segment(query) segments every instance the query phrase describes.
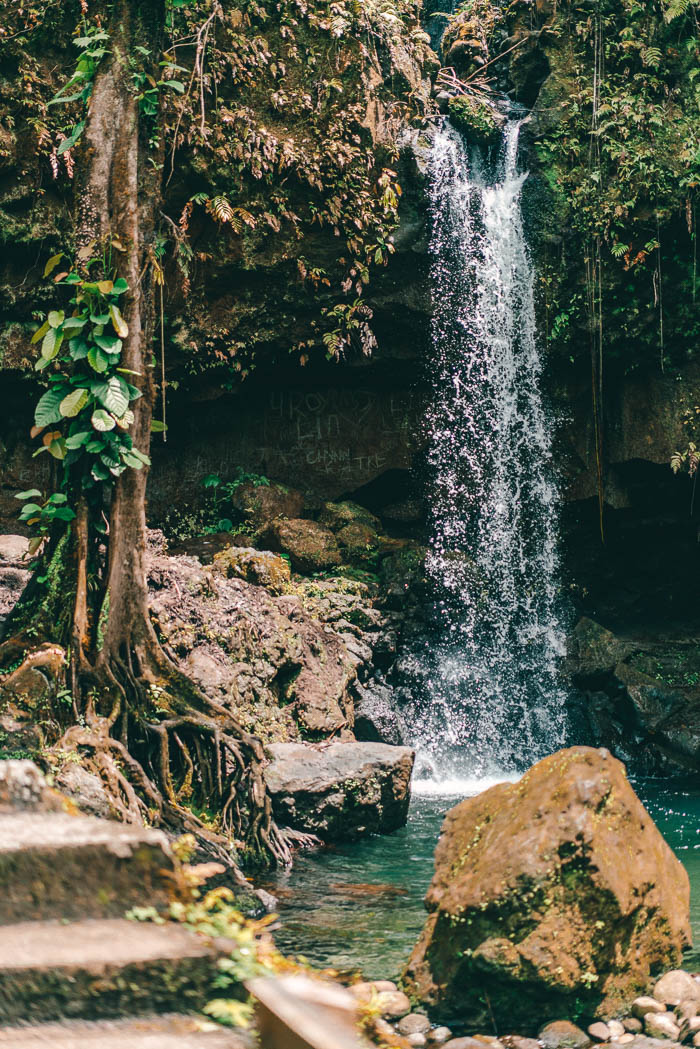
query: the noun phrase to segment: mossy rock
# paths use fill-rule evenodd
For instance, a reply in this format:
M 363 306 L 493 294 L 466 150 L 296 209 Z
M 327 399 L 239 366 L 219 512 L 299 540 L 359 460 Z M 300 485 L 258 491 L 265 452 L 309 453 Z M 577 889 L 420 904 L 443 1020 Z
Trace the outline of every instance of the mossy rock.
M 366 508 L 356 503 L 348 501 L 338 503 L 330 502 L 324 504 L 319 515 L 319 523 L 337 532 L 349 525 L 362 525 L 377 532 L 381 527 L 381 521 Z
M 503 119 L 494 106 L 484 99 L 479 98 L 474 94 L 464 94 L 451 99 L 449 103 L 449 115 L 456 127 L 471 139 L 481 144 L 488 145 L 495 144 L 500 140 L 503 123 Z

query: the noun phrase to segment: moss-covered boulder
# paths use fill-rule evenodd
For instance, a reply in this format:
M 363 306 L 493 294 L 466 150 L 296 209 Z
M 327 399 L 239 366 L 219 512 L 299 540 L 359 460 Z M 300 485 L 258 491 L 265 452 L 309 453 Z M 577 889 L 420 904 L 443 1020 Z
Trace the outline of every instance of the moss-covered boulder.
M 257 484 L 247 482 L 237 487 L 231 497 L 232 506 L 243 516 L 246 526 L 255 531 L 263 529 L 271 524 L 277 517 L 298 518 L 303 514 L 304 504 L 304 495 L 299 491 L 280 484 Z
M 576 746 L 540 761 L 517 783 L 503 783 L 460 803 L 447 814 L 436 852 L 436 870 L 425 901 L 430 915 L 404 975 L 407 989 L 432 1007 L 435 1017 L 459 1017 L 475 1030 L 486 1025 L 491 1015 L 508 1017 L 509 1024 L 524 1032 L 538 1030 L 543 1021 L 574 1015 L 611 1017 L 647 988 L 651 974 L 676 966 L 690 939 L 688 877 L 630 786 L 623 765 L 606 751 Z
M 263 586 L 275 593 L 282 593 L 291 580 L 291 569 L 289 563 L 284 557 L 269 551 L 259 551 L 253 548 L 232 546 L 216 554 L 213 561 L 213 569 L 229 578 L 238 578 L 254 584 Z
M 449 114 L 454 124 L 469 138 L 482 144 L 488 145 L 497 143 L 500 139 L 504 123 L 503 117 L 492 103 L 486 98 L 476 93 L 467 93 L 451 98 L 449 104 Z
M 349 525 L 355 525 L 360 524 L 377 532 L 381 529 L 381 521 L 370 511 L 359 504 L 349 501 L 341 502 L 326 502 L 321 509 L 318 519 L 321 524 L 337 532 Z
M 288 555 L 294 570 L 306 574 L 328 570 L 338 566 L 342 562 L 341 553 L 334 533 L 317 522 L 303 519 L 277 519 L 265 533 L 264 540 L 275 550 Z

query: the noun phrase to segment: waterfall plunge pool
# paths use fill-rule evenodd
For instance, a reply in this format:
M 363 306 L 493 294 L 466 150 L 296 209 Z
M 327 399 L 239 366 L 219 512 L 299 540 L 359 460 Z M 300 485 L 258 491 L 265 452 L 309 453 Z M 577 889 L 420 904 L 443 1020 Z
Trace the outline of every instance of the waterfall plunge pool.
M 401 972 L 425 922 L 423 898 L 432 876 L 434 852 L 444 813 L 468 793 L 464 788 L 460 795 L 432 792 L 414 793 L 406 826 L 393 834 L 299 853 L 292 871 L 280 872 L 274 881 L 265 886 L 279 898 L 278 910 L 282 925 L 275 938 L 281 951 L 301 956 L 316 966 L 360 971 L 369 979 L 393 979 Z M 700 969 L 700 777 L 689 779 L 637 780 L 632 783 L 655 822 L 688 871 L 691 887 L 691 922 L 695 947 L 685 963 Z M 492 785 L 488 782 L 473 785 L 470 794 Z

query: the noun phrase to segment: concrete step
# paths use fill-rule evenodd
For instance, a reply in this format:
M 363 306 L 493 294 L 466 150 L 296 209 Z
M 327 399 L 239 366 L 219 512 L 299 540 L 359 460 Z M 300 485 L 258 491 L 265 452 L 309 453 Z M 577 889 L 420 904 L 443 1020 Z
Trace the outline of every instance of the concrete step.
M 0 1028 L 0 1048 L 5 1049 L 99 1049 L 186 1049 L 252 1049 L 253 1044 L 248 1036 L 205 1022 L 200 1018 L 183 1015 L 166 1015 L 114 1021 L 90 1022 L 78 1021 L 62 1024 L 47 1024 L 18 1028 Z
M 39 1023 L 65 1018 L 97 1019 L 122 1017 L 134 1014 L 197 1010 L 212 997 L 212 979 L 215 974 L 214 962 L 219 953 L 207 940 L 175 924 L 158 925 L 111 918 L 63 924 L 58 922 L 28 922 L 0 928 L 0 1024 Z
M 136 905 L 167 906 L 168 873 L 173 871 L 174 863 L 166 838 L 160 831 L 60 812 L 38 812 L 0 814 L 0 925 L 30 920 L 102 918 L 122 917 L 127 909 Z

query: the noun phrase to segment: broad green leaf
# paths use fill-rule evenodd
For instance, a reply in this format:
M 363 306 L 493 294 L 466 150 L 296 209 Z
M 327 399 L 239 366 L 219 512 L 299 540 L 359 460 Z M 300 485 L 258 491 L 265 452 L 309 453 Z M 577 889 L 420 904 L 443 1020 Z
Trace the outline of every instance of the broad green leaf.
M 124 453 L 123 458 L 126 465 L 134 469 L 138 469 L 139 470 L 143 468 L 144 464 L 141 460 L 136 457 L 132 451 L 128 451 Z
M 97 409 L 93 414 L 91 418 L 92 425 L 97 431 L 102 432 L 112 430 L 116 425 L 115 420 L 110 414 L 102 409 Z
M 61 155 L 66 151 L 73 148 L 82 134 L 85 127 L 85 122 L 80 122 L 75 125 L 70 136 L 62 140 L 57 150 L 57 155 Z
M 66 506 L 62 506 L 55 511 L 52 516 L 60 520 L 68 522 L 73 520 L 76 515 L 72 509 Z
M 41 349 L 41 355 L 46 361 L 50 361 L 57 355 L 58 349 L 58 333 L 54 327 L 50 327 L 43 339 Z
M 123 416 L 127 410 L 129 402 L 128 389 L 128 384 L 117 376 L 113 376 L 106 382 L 92 387 L 93 394 L 108 411 L 119 417 Z
M 101 463 L 96 463 L 92 466 L 91 473 L 94 479 L 98 481 L 103 481 L 108 479 L 109 475 L 109 471 L 105 469 Z
M 65 417 L 72 418 L 78 415 L 80 411 L 84 408 L 89 398 L 89 391 L 83 388 L 78 388 L 66 396 L 60 403 L 60 412 Z
M 122 430 L 126 431 L 130 425 L 134 422 L 134 414 L 132 410 L 127 410 L 124 414 L 117 419 L 117 426 Z
M 15 494 L 15 498 L 19 500 L 23 500 L 41 497 L 41 491 L 36 489 L 31 489 Z
M 107 369 L 109 362 L 106 356 L 99 347 L 93 346 L 89 348 L 87 357 L 90 364 L 97 373 L 104 373 Z
M 118 336 L 122 339 L 127 337 L 129 332 L 128 326 L 122 316 L 118 306 L 114 304 L 110 304 L 110 314 L 112 318 L 113 326 Z
M 152 433 L 156 433 L 165 432 L 167 428 L 166 424 L 162 421 L 157 419 L 152 419 L 150 429 Z
M 184 93 L 185 87 L 183 83 L 179 81 L 175 80 L 169 80 L 162 82 L 164 86 L 168 87 L 180 94 Z
M 24 515 L 32 515 L 36 513 L 41 512 L 42 507 L 35 503 L 26 503 L 22 509 L 21 514 Z
M 50 274 L 56 267 L 63 257 L 63 253 L 58 253 L 50 258 L 47 262 L 43 274 L 44 277 L 48 277 Z
M 50 327 L 48 319 L 34 332 L 34 333 L 31 339 L 31 344 L 34 344 L 40 340 L 45 336 L 48 331 Z
M 119 295 L 123 294 L 124 292 L 128 290 L 128 285 L 127 281 L 123 278 L 119 278 L 114 282 L 112 290 L 112 294 Z
M 69 347 L 70 355 L 73 361 L 78 361 L 87 357 L 90 349 L 89 345 L 81 338 L 71 338 L 69 342 Z
M 102 314 L 95 314 L 91 313 L 90 317 L 91 323 L 98 325 L 103 326 L 108 323 L 110 319 L 110 313 Z
M 65 331 L 69 329 L 82 329 L 87 321 L 87 317 L 83 316 L 75 316 L 66 318 L 62 325 L 62 330 Z
M 73 434 L 66 438 L 66 447 L 70 450 L 77 450 L 88 442 L 91 436 L 89 432 L 78 432 L 80 433 Z
M 48 313 L 48 320 L 49 324 L 52 328 L 56 328 L 60 326 L 63 322 L 65 317 L 64 311 L 59 311 L 53 310 Z
M 103 351 L 109 354 L 120 353 L 122 346 L 121 340 L 111 335 L 94 335 L 94 341 Z
M 64 383 L 49 390 L 41 397 L 36 406 L 35 411 L 35 425 L 39 427 L 43 427 L 57 423 L 61 421 L 62 417 L 60 410 L 60 405 L 62 401 L 69 389 Z
M 59 492 L 51 495 L 47 501 L 50 505 L 61 505 L 67 503 L 67 496 L 63 493 Z

